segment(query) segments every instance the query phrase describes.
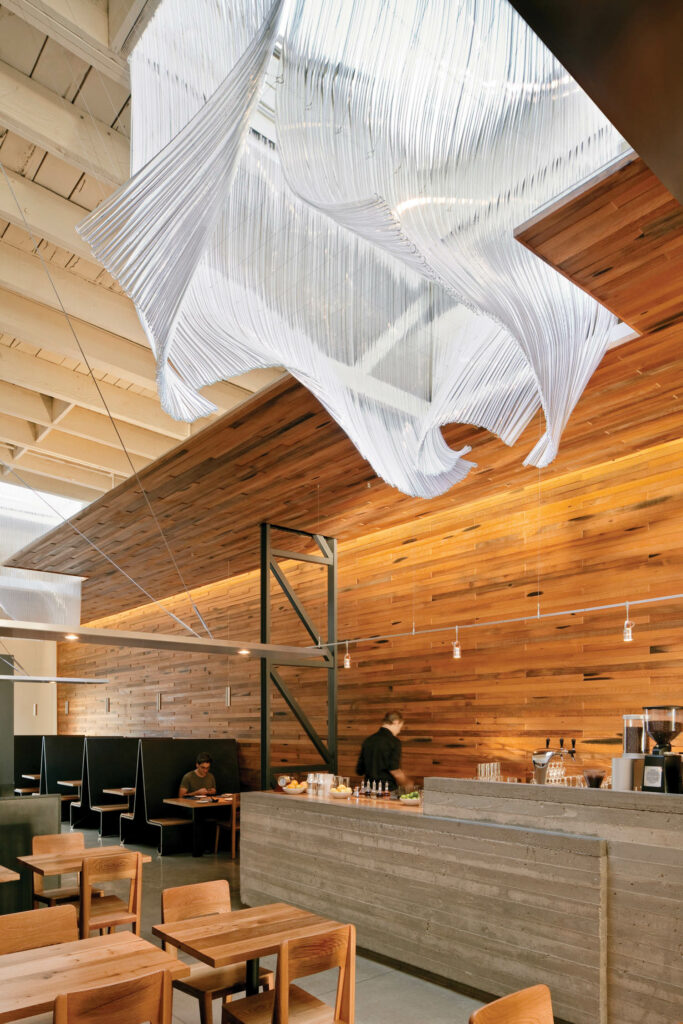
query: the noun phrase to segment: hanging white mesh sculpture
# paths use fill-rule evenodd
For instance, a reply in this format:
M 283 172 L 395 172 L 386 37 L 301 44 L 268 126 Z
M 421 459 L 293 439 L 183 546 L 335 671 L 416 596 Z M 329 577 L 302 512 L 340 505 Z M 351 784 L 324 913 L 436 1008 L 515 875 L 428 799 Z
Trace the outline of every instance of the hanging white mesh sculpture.
M 439 426 L 458 421 L 482 425 L 512 444 L 541 403 L 548 429 L 528 460 L 542 466 L 554 458 L 563 426 L 603 353 L 612 316 L 515 242 L 511 230 L 537 207 L 612 157 L 621 145 L 618 135 L 504 0 L 325 0 L 297 0 L 283 32 L 282 74 L 277 93 L 278 152 L 246 136 L 248 120 L 273 43 L 280 3 L 264 0 L 199 0 L 189 21 L 183 0 L 165 0 L 132 56 L 134 178 L 84 222 L 82 233 L 136 303 L 157 358 L 162 404 L 177 418 L 194 419 L 211 407 L 197 392 L 203 385 L 256 367 L 283 364 L 313 391 L 383 478 L 407 493 L 430 497 L 463 478 L 471 464 L 445 446 Z

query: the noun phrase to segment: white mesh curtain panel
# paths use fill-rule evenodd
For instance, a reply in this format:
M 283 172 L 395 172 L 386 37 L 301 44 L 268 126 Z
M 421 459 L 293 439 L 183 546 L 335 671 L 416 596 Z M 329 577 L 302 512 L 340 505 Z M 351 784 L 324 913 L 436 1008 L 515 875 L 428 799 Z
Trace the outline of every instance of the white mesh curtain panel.
M 186 0 L 164 0 L 133 55 L 133 179 L 85 221 L 82 233 L 136 303 L 156 355 L 161 403 L 176 418 L 193 419 L 213 408 L 197 393 L 203 385 L 260 366 L 284 365 L 318 396 L 380 476 L 405 492 L 430 498 L 464 477 L 472 464 L 446 446 L 439 428 L 449 422 L 477 423 L 512 444 L 541 404 L 548 429 L 528 460 L 542 466 L 553 458 L 565 423 L 602 354 L 614 318 L 513 240 L 512 229 L 538 207 L 616 154 L 620 138 L 504 0 L 293 0 L 283 31 L 282 71 L 277 90 L 277 151 L 246 134 L 277 29 L 281 3 L 264 0 L 196 0 L 189 19 Z
M 133 299 L 157 359 L 161 402 L 175 418 L 191 420 L 214 410 L 214 406 L 190 390 L 167 362 L 174 323 L 183 303 L 185 291 L 213 233 L 233 177 L 266 66 L 272 52 L 282 0 L 192 0 L 163 0 L 131 59 L 133 107 L 132 154 L 133 177 L 78 227 L 96 255 Z
M 195 389 L 215 379 L 219 363 L 226 375 L 276 363 L 286 354 L 286 365 L 322 402 L 384 479 L 408 493 L 432 497 L 461 479 L 472 465 L 446 445 L 438 426 L 453 417 L 452 381 L 464 375 L 473 381 L 468 404 L 457 405 L 457 419 L 484 422 L 490 395 L 498 388 L 501 401 L 528 405 L 534 397 L 533 381 L 523 360 L 509 347 L 497 344 L 501 329 L 484 317 L 462 316 L 462 307 L 443 289 L 288 193 L 276 153 L 259 141 L 249 140 L 217 229 L 187 291 L 168 354 L 179 375 Z
M 338 0 L 323 4 L 297 0 L 284 37 L 283 82 L 277 94 L 278 139 L 287 182 L 302 198 L 412 265 L 419 266 L 470 307 L 492 318 L 504 328 L 500 343 L 517 345 L 532 369 L 546 420 L 546 433 L 526 461 L 544 466 L 555 457 L 562 429 L 603 353 L 613 317 L 514 240 L 513 229 L 541 206 L 615 156 L 622 144 L 617 133 L 506 0 Z M 525 410 L 492 411 L 502 437 L 514 442 L 525 422 Z M 463 401 L 473 382 L 454 382 L 453 397 Z

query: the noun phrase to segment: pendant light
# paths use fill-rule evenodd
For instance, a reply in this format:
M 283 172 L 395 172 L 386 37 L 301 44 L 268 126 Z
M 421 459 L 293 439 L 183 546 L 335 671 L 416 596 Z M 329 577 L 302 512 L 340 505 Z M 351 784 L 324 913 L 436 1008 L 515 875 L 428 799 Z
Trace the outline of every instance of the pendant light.
M 453 659 L 461 659 L 462 655 L 461 646 L 459 639 L 459 627 L 456 626 L 456 638 L 452 645 L 453 649 Z

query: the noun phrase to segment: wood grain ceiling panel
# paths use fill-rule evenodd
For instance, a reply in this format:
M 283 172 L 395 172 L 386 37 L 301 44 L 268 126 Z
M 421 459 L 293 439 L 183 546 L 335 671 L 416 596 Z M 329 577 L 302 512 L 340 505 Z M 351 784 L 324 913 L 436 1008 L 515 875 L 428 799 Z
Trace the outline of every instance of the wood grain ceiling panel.
M 519 227 L 515 233 L 519 241 L 604 305 L 639 333 L 654 333 L 683 322 L 683 208 L 639 157 L 630 153 Z
M 404 496 L 379 480 L 320 404 L 300 385 L 289 378 L 211 425 L 141 472 L 142 480 L 189 586 L 200 586 L 255 568 L 258 563 L 258 524 L 265 519 L 301 529 L 317 529 L 348 540 L 443 510 L 452 510 L 454 525 L 464 518 L 474 502 L 504 496 L 509 489 L 534 483 L 539 472 L 522 466 L 522 457 L 539 436 L 540 420 L 535 422 L 512 450 L 483 430 L 454 424 L 443 433 L 454 449 L 470 443 L 478 466 L 464 482 L 442 496 L 429 502 Z M 677 396 L 683 385 L 683 329 L 674 329 L 609 352 L 591 381 L 565 433 L 558 460 L 541 475 L 575 473 L 682 436 L 683 410 Z M 77 525 L 159 599 L 182 589 L 134 481 L 128 481 L 77 516 Z M 83 596 L 83 622 L 138 605 L 138 592 L 66 525 L 16 555 L 10 564 L 87 576 Z

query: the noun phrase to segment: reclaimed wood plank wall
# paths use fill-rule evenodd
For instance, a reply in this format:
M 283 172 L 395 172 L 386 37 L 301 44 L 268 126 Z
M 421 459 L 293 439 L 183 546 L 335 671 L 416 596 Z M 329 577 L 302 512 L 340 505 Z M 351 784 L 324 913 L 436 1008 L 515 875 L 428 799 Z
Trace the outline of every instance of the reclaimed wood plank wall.
M 609 461 L 559 474 L 550 469 L 514 482 L 467 504 L 458 488 L 444 499 L 424 505 L 420 517 L 339 542 L 339 637 L 347 638 L 430 629 L 535 615 L 538 601 L 542 613 L 679 592 L 683 557 L 683 441 L 669 440 Z M 340 771 L 352 775 L 360 740 L 376 726 L 386 708 L 400 707 L 405 712 L 404 766 L 413 775 L 473 775 L 477 761 L 501 760 L 503 775 L 524 775 L 531 751 L 547 737 L 577 737 L 586 764 L 606 765 L 620 749 L 621 714 L 651 703 L 683 703 L 683 601 L 631 608 L 635 639 L 628 645 L 621 638 L 625 609 L 461 630 L 462 660 L 452 660 L 453 631 L 367 642 L 351 647 L 352 669 L 339 672 Z M 257 784 L 260 682 L 257 662 L 239 658 L 215 659 L 63 644 L 59 651 L 60 674 L 109 676 L 109 686 L 59 686 L 59 732 L 234 736 L 240 743 L 244 784 Z M 193 597 L 216 635 L 247 639 L 258 638 L 258 573 L 252 571 L 193 590 Z M 311 758 L 312 749 L 283 706 L 275 700 L 275 756 L 282 762 Z M 323 677 L 290 670 L 287 679 L 324 735 Z M 170 622 L 158 608 L 150 604 L 96 621 L 99 626 L 168 631 Z M 322 578 L 317 567 L 287 564 L 287 572 L 318 622 L 323 618 Z M 273 641 L 307 642 L 293 615 L 281 598 L 274 616 Z M 188 599 L 183 594 L 164 602 L 174 613 L 189 617 Z M 224 685 L 231 685 L 232 707 L 225 708 Z M 162 710 L 156 711 L 156 691 L 162 692 Z M 104 697 L 111 698 L 111 713 L 104 712 Z

